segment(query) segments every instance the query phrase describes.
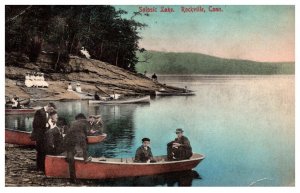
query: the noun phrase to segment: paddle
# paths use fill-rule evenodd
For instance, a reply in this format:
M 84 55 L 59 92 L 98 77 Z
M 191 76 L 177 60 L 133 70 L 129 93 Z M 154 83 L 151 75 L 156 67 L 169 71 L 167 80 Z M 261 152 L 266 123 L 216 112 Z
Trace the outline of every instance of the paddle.
M 110 96 L 110 95 L 101 89 L 96 85 L 94 86 L 102 92 L 109 96 Z

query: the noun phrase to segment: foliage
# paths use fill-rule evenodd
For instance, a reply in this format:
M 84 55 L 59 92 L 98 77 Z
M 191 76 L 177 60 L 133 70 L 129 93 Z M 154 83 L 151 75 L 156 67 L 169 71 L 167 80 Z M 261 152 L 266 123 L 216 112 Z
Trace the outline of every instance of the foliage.
M 116 10 L 111 6 L 82 6 L 70 5 L 66 6 L 62 5 L 58 6 L 23 6 L 7 5 L 5 8 L 5 25 L 6 39 L 5 48 L 8 53 L 14 51 L 26 53 L 34 63 L 42 50 L 56 53 L 56 60 L 53 62 L 55 70 L 59 70 L 60 63 L 65 61 L 66 55 L 70 54 L 75 55 L 79 55 L 82 47 L 86 48 L 89 52 L 92 58 L 101 60 L 128 70 L 135 71 L 135 65 L 138 61 L 135 53 L 139 50 L 138 43 L 140 38 L 138 31 L 147 26 L 136 21 L 132 17 L 129 19 L 122 18 L 123 15 L 128 13 L 123 10 Z
M 136 66 L 137 71 L 141 73 L 145 71 L 150 73 L 165 74 L 267 74 L 295 74 L 295 64 L 292 62 L 271 63 L 263 62 L 258 62 L 246 60 L 227 59 L 215 57 L 207 55 L 196 53 L 179 53 L 165 52 L 147 51 L 143 53 L 138 53 L 137 55 L 140 60 L 143 60 L 145 54 L 152 55 L 147 64 L 143 63 L 138 63 Z

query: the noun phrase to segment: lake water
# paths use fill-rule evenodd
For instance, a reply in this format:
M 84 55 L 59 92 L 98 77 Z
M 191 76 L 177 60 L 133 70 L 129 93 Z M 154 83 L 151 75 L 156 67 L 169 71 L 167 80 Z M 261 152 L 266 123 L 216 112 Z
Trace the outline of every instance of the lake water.
M 204 186 L 294 186 L 295 182 L 295 80 L 295 76 L 159 76 L 158 80 L 169 85 L 182 87 L 186 86 L 196 92 L 196 96 L 157 97 L 151 100 L 150 105 L 126 105 L 110 106 L 88 105 L 87 101 L 77 102 L 61 102 L 57 103 L 59 115 L 64 117 L 71 121 L 77 113 L 94 114 L 101 114 L 105 123 L 105 131 L 108 135 L 107 140 L 102 143 L 94 145 L 89 145 L 89 152 L 91 156 L 122 157 L 134 157 L 136 148 L 140 146 L 142 137 L 149 137 L 151 141 L 152 152 L 156 155 L 166 154 L 166 144 L 176 137 L 175 128 L 183 128 L 185 136 L 189 138 L 194 152 L 205 154 L 206 158 L 192 171 L 182 172 L 176 175 L 171 174 L 112 180 L 98 181 L 99 185 L 114 186 L 176 186 L 181 185 Z M 26 116 L 6 116 L 6 127 L 24 130 L 31 130 L 32 115 Z

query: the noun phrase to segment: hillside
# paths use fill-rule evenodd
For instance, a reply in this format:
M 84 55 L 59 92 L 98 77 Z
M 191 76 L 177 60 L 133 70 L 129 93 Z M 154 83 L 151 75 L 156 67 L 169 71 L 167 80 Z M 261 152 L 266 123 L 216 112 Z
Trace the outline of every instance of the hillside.
M 183 90 L 181 89 L 167 86 L 153 81 L 147 77 L 140 74 L 131 72 L 123 69 L 98 60 L 88 59 L 75 56 L 71 56 L 69 62 L 65 64 L 65 72 L 57 72 L 53 71 L 53 63 L 49 54 L 41 54 L 41 55 L 36 63 L 31 63 L 26 55 L 17 53 L 6 53 L 5 61 L 6 65 L 5 70 L 5 96 L 12 96 L 15 94 L 22 98 L 30 98 L 38 100 L 49 100 L 72 99 L 79 99 L 77 95 L 66 90 L 69 83 L 72 83 L 74 87 L 76 83 L 80 83 L 83 92 L 94 94 L 96 91 L 103 95 L 106 93 L 112 94 L 113 92 L 126 95 L 147 94 L 154 94 L 156 90 L 162 88 L 174 90 Z M 28 88 L 24 85 L 25 79 L 25 74 L 28 72 L 45 72 L 45 79 L 49 84 L 49 88 Z M 102 92 L 96 87 L 99 87 L 103 92 Z
M 295 74 L 295 66 L 294 62 L 272 63 L 262 62 L 258 62 L 247 60 L 227 59 L 196 53 L 182 53 L 166 52 L 148 51 L 143 53 L 138 53 L 139 61 L 145 60 L 145 56 L 150 58 L 147 63 L 140 62 L 136 66 L 136 70 L 142 73 L 146 70 L 148 73 L 167 74 L 254 74 L 258 75 L 283 74 Z

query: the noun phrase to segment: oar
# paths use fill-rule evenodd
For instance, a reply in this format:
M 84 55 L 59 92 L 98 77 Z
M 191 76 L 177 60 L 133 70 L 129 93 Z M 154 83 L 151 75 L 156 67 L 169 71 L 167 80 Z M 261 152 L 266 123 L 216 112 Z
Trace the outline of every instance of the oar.
M 96 85 L 94 86 L 102 92 L 109 96 L 110 96 L 110 95 L 101 89 Z

